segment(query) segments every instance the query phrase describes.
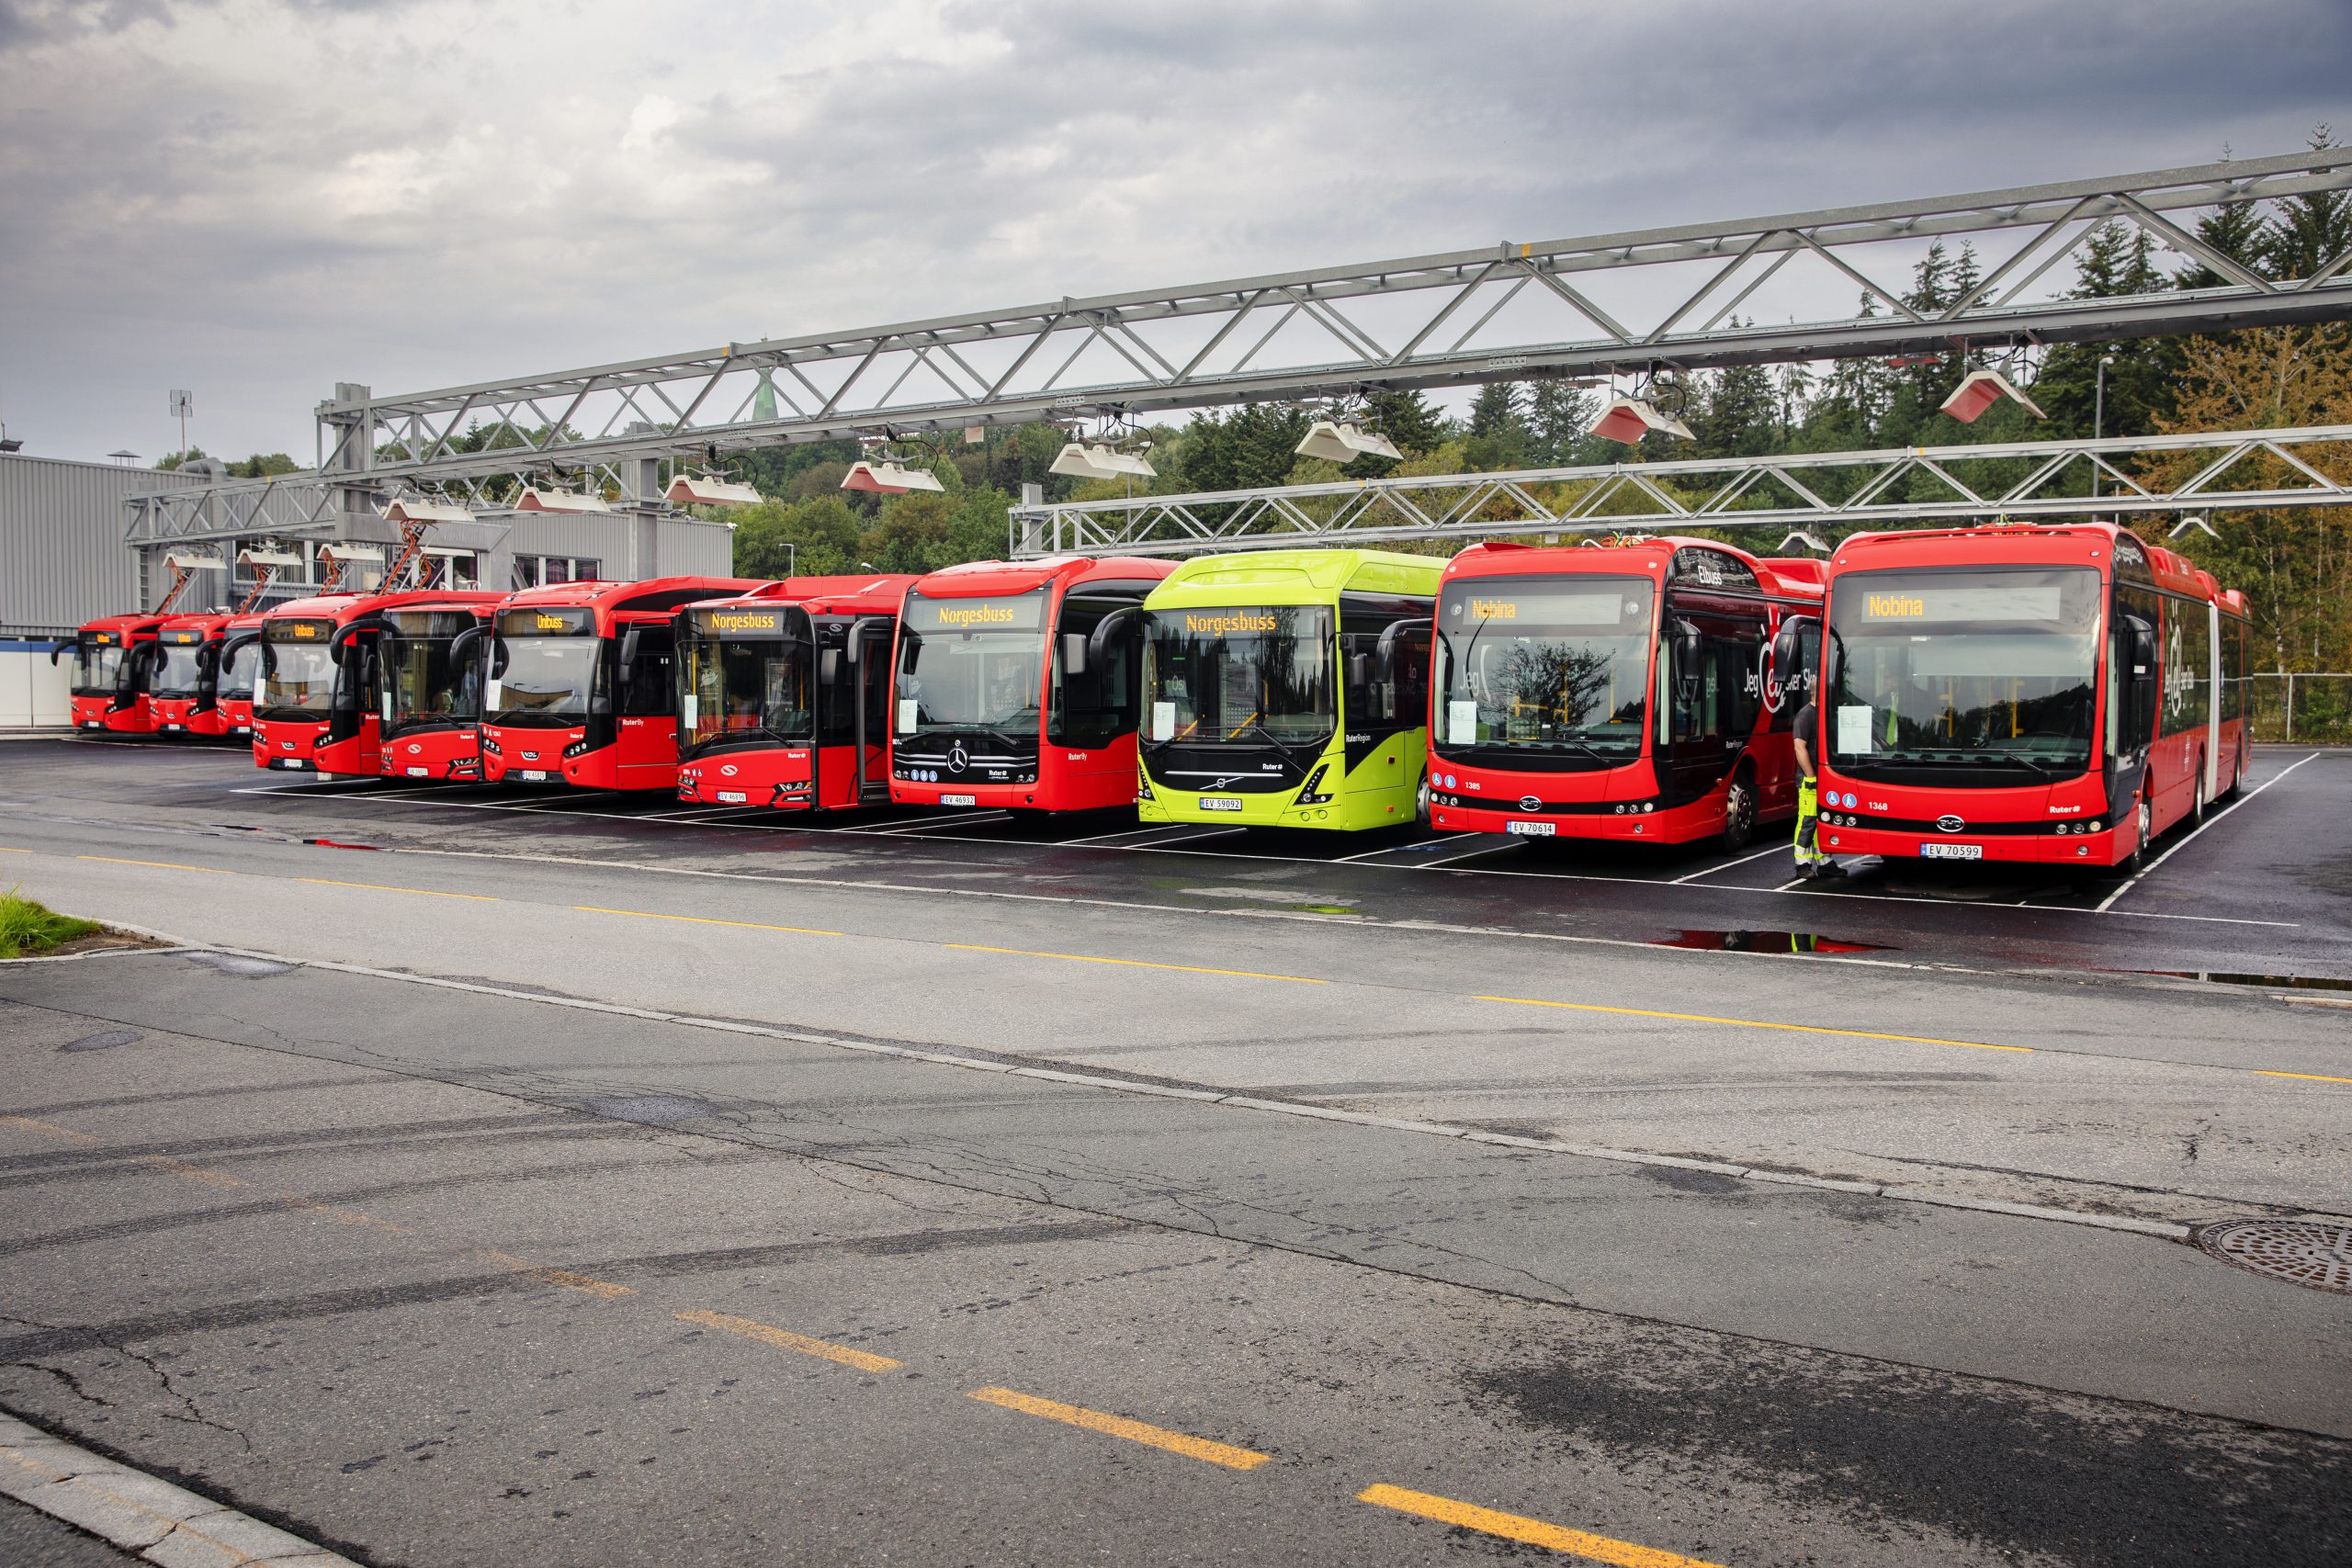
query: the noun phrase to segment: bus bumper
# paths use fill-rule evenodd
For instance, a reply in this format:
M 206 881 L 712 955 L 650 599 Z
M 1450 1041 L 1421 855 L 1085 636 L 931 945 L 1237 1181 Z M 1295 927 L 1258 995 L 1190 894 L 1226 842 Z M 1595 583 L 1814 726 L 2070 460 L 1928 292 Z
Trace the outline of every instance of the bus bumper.
M 1531 814 L 1501 809 L 1431 804 L 1431 826 L 1439 830 L 1629 842 L 1679 843 L 1721 830 L 1723 807 L 1720 799 L 1680 807 L 1666 812 L 1602 812 L 1566 814 Z
M 1947 861 L 2111 867 L 2128 852 L 2120 842 L 2123 836 L 2111 827 L 2097 832 L 1969 833 L 1964 829 L 1949 836 L 1833 826 L 1825 821 L 1818 829 L 1820 846 L 1833 856 L 1875 855 L 1889 863 Z
M 801 748 L 757 750 L 704 757 L 684 763 L 677 773 L 676 796 L 682 802 L 699 805 L 754 807 L 780 810 L 809 810 L 816 806 L 810 749 Z

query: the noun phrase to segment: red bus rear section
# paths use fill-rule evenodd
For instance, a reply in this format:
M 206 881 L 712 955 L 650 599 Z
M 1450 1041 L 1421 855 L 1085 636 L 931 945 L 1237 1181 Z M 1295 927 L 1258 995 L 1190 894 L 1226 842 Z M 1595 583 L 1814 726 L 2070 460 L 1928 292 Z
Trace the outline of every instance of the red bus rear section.
M 1474 545 L 1446 566 L 1436 617 L 1428 788 L 1430 824 L 1440 829 L 1671 844 L 1712 838 L 1734 849 L 1748 841 L 1758 824 L 1794 816 L 1797 781 L 1791 727 L 1793 712 L 1768 657 L 1784 618 L 1820 610 L 1823 562 L 1758 558 L 1725 544 L 1663 536 L 1579 547 Z
M 1066 557 L 1018 563 L 976 562 L 944 569 L 920 579 L 905 595 L 893 664 L 889 795 L 898 804 L 1043 811 L 1098 810 L 1134 803 L 1137 776 L 1136 734 L 1140 716 L 1143 600 L 1175 563 L 1150 558 Z
M 853 808 L 888 801 L 890 660 L 902 600 L 916 576 L 793 578 L 765 584 L 747 595 L 686 605 L 675 616 L 679 767 L 675 792 L 681 801 L 792 810 Z
M 2139 863 L 2153 839 L 2239 789 L 2248 760 L 2249 653 L 2245 600 L 2172 551 L 2145 544 L 2115 525 L 2085 524 L 1856 535 L 1832 558 L 1819 666 L 1821 843 L 1829 852 L 1890 859 L 2028 862 L 2101 867 Z
M 75 731 L 128 734 L 153 734 L 156 724 L 150 698 L 150 680 L 157 657 L 156 639 L 159 627 L 173 617 L 137 613 L 96 619 L 81 626 L 73 644 L 51 650 L 52 664 L 71 653 L 74 661 L 70 691 L 71 719 Z
M 673 671 L 675 612 L 689 603 L 740 595 L 761 585 L 756 580 L 674 576 L 630 582 L 575 581 L 521 591 L 500 602 L 492 632 L 481 729 L 482 777 L 492 782 L 628 790 L 675 790 L 678 766 L 678 694 Z

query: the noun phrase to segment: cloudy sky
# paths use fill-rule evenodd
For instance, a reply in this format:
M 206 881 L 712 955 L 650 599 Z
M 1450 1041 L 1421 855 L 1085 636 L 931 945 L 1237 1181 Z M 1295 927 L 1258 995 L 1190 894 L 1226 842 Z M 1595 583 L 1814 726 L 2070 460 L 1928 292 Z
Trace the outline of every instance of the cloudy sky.
M 310 408 L 343 379 L 394 393 L 750 339 L 1261 271 L 2070 178 L 2298 150 L 2316 121 L 2352 132 L 2352 6 L 2344 0 L 1652 0 L 1646 4 L 1164 0 L 0 0 L 0 414 L 30 452 L 76 457 L 173 447 L 166 389 L 196 389 L 195 442 L 214 453 L 313 452 Z

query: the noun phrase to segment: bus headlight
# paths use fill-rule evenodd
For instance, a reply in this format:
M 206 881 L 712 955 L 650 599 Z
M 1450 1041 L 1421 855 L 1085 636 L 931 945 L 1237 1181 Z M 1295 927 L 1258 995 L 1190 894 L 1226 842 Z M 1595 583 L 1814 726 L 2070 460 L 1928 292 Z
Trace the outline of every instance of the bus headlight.
M 1327 804 L 1332 797 L 1328 794 L 1318 793 L 1318 789 L 1328 772 L 1329 763 L 1317 766 L 1308 777 L 1296 798 L 1296 804 L 1304 806 Z

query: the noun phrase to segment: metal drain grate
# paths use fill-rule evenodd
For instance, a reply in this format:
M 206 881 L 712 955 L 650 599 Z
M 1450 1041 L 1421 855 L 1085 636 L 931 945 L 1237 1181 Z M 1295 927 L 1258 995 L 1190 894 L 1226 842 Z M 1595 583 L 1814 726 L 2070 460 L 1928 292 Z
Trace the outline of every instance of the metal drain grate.
M 2204 1250 L 2231 1264 L 2267 1277 L 2319 1290 L 2352 1295 L 2352 1225 L 2308 1221 L 2240 1220 L 2207 1225 L 2199 1230 L 2196 1240 Z

